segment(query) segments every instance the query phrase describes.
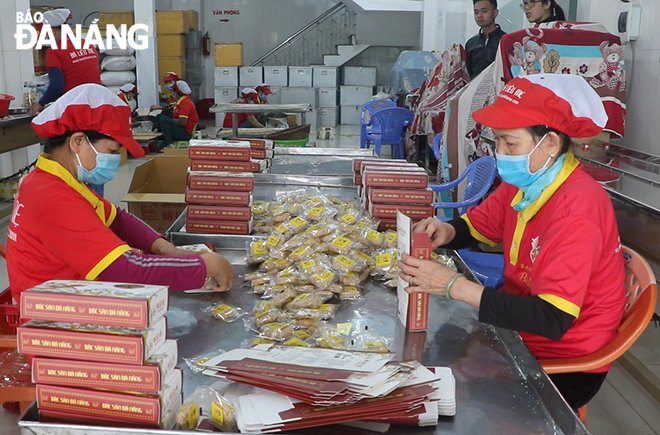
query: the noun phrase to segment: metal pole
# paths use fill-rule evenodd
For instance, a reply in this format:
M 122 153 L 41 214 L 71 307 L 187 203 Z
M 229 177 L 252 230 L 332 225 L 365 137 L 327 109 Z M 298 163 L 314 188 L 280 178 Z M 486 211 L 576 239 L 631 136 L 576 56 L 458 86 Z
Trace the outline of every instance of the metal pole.
M 238 114 L 234 112 L 233 114 L 232 112 L 232 133 L 234 137 L 238 137 Z

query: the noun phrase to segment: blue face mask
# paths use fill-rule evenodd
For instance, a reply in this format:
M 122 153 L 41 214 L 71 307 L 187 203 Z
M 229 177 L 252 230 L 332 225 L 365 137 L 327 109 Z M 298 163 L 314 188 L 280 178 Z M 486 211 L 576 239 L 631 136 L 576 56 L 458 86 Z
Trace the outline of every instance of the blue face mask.
M 546 170 L 548 163 L 552 160 L 553 156 L 549 156 L 542 168 L 533 173 L 529 170 L 530 164 L 530 157 L 547 135 L 547 132 L 536 144 L 530 153 L 525 155 L 516 155 L 516 156 L 500 154 L 496 152 L 496 164 L 498 173 L 501 179 L 505 182 L 520 188 L 526 187 L 532 184 L 541 177 Z
M 173 83 L 169 83 L 167 84 L 166 85 L 166 89 L 171 90 L 169 91 L 173 90 Z
M 85 139 L 96 155 L 96 166 L 91 170 L 87 170 L 82 164 L 79 155 L 75 154 L 78 161 L 77 172 L 77 177 L 79 181 L 91 184 L 101 185 L 108 182 L 114 178 L 120 165 L 120 160 L 121 156 L 118 154 L 98 153 L 92 145 L 88 138 Z

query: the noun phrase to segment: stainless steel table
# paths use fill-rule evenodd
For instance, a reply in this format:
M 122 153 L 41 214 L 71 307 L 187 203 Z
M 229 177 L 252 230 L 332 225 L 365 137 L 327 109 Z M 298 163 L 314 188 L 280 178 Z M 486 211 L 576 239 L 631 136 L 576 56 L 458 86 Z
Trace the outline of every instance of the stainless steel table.
M 437 427 L 424 428 L 392 426 L 388 434 L 536 434 L 589 433 L 567 405 L 522 342 L 517 333 L 497 328 L 478 322 L 475 310 L 468 306 L 436 297 L 430 297 L 430 327 L 427 333 L 406 333 L 396 318 L 396 292 L 370 280 L 363 288 L 365 300 L 355 302 L 343 301 L 333 322 L 350 322 L 393 339 L 392 349 L 403 359 L 415 358 L 425 364 L 452 367 L 456 380 L 457 413 L 455 417 L 441 417 Z M 174 244 L 211 243 L 233 263 L 236 275 L 230 293 L 194 295 L 176 293 L 171 295 L 168 316 L 168 337 L 178 339 L 180 358 L 191 357 L 220 349 L 227 350 L 240 346 L 242 342 L 255 336 L 240 321 L 228 324 L 214 319 L 202 311 L 205 307 L 221 301 L 250 310 L 257 299 L 243 284 L 242 275 L 254 269 L 245 264 L 245 245 L 254 236 L 233 236 L 189 234 L 184 231 L 185 211 L 167 232 Z M 354 197 L 355 189 L 350 176 L 327 177 L 303 175 L 258 174 L 256 178 L 255 197 L 259 199 L 273 199 L 278 192 L 292 191 L 301 187 L 348 198 Z M 19 423 L 24 434 L 69 434 L 78 435 L 94 433 L 117 434 L 166 434 L 171 432 L 147 430 L 127 430 L 39 423 L 34 405 Z M 184 391 L 189 395 L 197 385 L 213 383 L 216 379 L 191 372 L 180 359 L 180 366 L 184 368 Z M 470 275 L 457 256 L 460 268 Z
M 277 111 L 293 113 L 301 113 L 301 120 L 302 124 L 305 124 L 305 120 L 306 112 L 312 111 L 311 105 L 306 103 L 292 104 L 244 104 L 224 103 L 222 104 L 216 104 L 210 108 L 210 112 L 224 112 L 232 114 L 232 135 L 237 138 L 238 134 L 238 113 L 265 113 L 273 111 Z

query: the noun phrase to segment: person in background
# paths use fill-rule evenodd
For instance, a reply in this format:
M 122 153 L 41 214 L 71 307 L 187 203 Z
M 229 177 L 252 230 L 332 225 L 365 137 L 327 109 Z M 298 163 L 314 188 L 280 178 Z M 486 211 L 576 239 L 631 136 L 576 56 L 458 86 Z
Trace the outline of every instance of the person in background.
M 32 120 L 32 127 L 37 134 L 47 139 L 44 153 L 39 156 L 35 168 L 20 183 L 8 229 L 7 246 L 7 266 L 12 295 L 18 303 L 21 292 L 50 279 L 87 280 L 166 285 L 173 291 L 206 287 L 218 291 L 230 290 L 233 278 L 232 265 L 223 257 L 215 253 L 193 254 L 180 251 L 137 217 L 102 198 L 89 189 L 87 183 L 106 183 L 116 175 L 120 162 L 119 150 L 122 145 L 135 157 L 143 156 L 142 148 L 132 137 L 129 108 L 111 91 L 99 85 L 87 84 L 72 89 Z
M 188 84 L 182 80 L 178 80 L 174 85 L 172 91 L 176 101 L 172 109 L 172 113 L 171 117 L 164 114 L 157 115 L 155 122 L 159 131 L 163 133 L 165 143 L 164 146 L 170 145 L 175 141 L 185 141 L 190 140 L 195 127 L 199 121 L 199 116 L 195 106 L 190 96 L 191 90 Z
M 166 115 L 171 115 L 172 106 L 176 103 L 176 99 L 174 95 L 174 87 L 176 83 L 179 79 L 178 75 L 174 72 L 166 72 L 163 76 L 163 82 L 165 86 L 164 90 L 160 85 L 158 86 L 160 94 L 160 100 L 159 104 L 155 104 L 150 106 L 150 110 L 162 110 Z
M 137 117 L 137 104 L 136 99 L 138 94 L 138 90 L 136 86 L 131 83 L 127 83 L 119 88 L 119 93 L 118 91 L 117 96 L 129 106 L 132 110 L 132 118 Z
M 475 22 L 480 28 L 479 33 L 468 40 L 465 45 L 467 70 L 471 79 L 475 77 L 495 60 L 500 40 L 505 33 L 495 21 L 499 13 L 498 9 L 497 0 L 473 0 Z
M 433 293 L 466 303 L 478 309 L 479 320 L 500 327 L 517 330 L 532 354 L 538 359 L 580 357 L 596 352 L 615 338 L 620 325 L 626 300 L 624 284 L 624 260 L 612 201 L 602 186 L 583 170 L 570 148 L 570 137 L 589 137 L 597 135 L 607 123 L 607 116 L 600 98 L 583 77 L 563 74 L 536 74 L 515 78 L 506 84 L 494 103 L 473 113 L 476 121 L 492 129 L 495 139 L 497 168 L 502 184 L 480 204 L 469 209 L 464 215 L 448 223 L 432 218 L 420 222 L 413 229 L 429 234 L 433 247 L 462 248 L 478 241 L 492 245 L 502 243 L 504 255 L 504 284 L 499 288 L 486 288 L 435 262 L 402 256 L 400 277 L 409 284 L 407 291 Z M 609 364 L 588 372 L 549 375 L 551 379 L 571 407 L 576 410 L 588 402 L 600 388 L 610 368 Z
M 257 91 L 258 95 L 257 100 L 257 104 L 268 104 L 267 97 L 268 99 L 268 95 L 270 95 L 273 93 L 271 89 L 270 85 L 269 85 L 265 83 L 262 83 L 253 88 Z
M 556 21 L 565 21 L 566 19 L 563 9 L 556 3 L 556 0 L 523 0 L 520 5 L 524 12 L 527 19 L 530 23 L 538 24 Z
M 263 124 L 257 120 L 253 113 L 237 113 L 238 121 L 238 128 L 264 128 Z M 258 104 L 259 99 L 258 92 L 252 88 L 243 88 L 241 91 L 241 98 L 235 99 L 230 103 L 237 104 Z M 232 113 L 226 113 L 223 122 L 223 128 L 232 128 Z
M 94 46 L 77 51 L 70 40 L 66 48 L 46 48 L 46 64 L 48 71 L 49 85 L 41 99 L 30 107 L 29 113 L 33 115 L 37 114 L 48 104 L 56 100 L 64 93 L 81 84 L 90 83 L 101 84 L 99 56 Z M 61 40 L 61 26 L 68 23 L 71 17 L 70 9 L 61 8 L 43 12 L 44 24 L 50 25 L 57 45 Z

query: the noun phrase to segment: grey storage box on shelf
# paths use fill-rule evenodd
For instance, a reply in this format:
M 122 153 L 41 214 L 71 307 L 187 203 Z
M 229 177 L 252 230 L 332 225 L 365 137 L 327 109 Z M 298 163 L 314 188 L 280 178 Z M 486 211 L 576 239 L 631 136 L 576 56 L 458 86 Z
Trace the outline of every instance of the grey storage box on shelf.
M 285 104 L 306 103 L 310 104 L 313 108 L 318 106 L 316 89 L 309 87 L 286 87 L 280 89 L 281 98 L 280 100 L 281 104 Z
M 263 66 L 241 66 L 239 70 L 239 82 L 241 87 L 254 87 L 264 82 L 263 70 Z
M 238 87 L 214 87 L 214 100 L 215 104 L 229 103 L 238 97 Z
M 312 87 L 312 67 L 306 66 L 288 66 L 288 86 L 293 87 Z
M 323 88 L 317 88 L 318 98 L 318 103 L 319 107 L 336 107 L 338 99 L 338 89 L 335 87 L 325 87 Z
M 336 87 L 338 84 L 338 67 L 316 66 L 312 66 L 313 76 L 313 87 Z
M 263 82 L 270 85 L 271 87 L 276 86 L 288 86 L 288 66 L 263 66 L 264 74 L 264 78 Z
M 355 125 L 360 124 L 360 117 L 361 105 L 341 105 L 340 108 L 340 120 L 341 124 Z
M 335 127 L 338 123 L 338 117 L 339 113 L 337 107 L 320 107 L 317 109 L 318 115 L 318 127 Z
M 368 101 L 372 98 L 374 89 L 372 86 L 340 86 L 340 105 L 361 105 Z
M 376 67 L 366 67 L 344 66 L 343 69 L 343 85 L 366 86 L 376 86 Z
M 239 76 L 238 67 L 215 67 L 214 76 L 214 86 L 219 87 L 239 87 Z

